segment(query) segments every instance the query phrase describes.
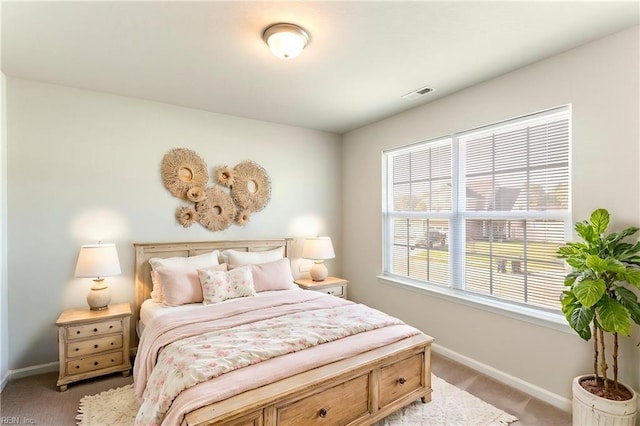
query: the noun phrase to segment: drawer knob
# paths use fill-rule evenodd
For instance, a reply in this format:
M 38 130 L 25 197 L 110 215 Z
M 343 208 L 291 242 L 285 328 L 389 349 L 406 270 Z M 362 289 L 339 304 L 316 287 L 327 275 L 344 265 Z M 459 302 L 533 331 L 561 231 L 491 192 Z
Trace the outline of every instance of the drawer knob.
M 402 385 L 406 383 L 406 379 L 403 377 L 401 377 L 398 381 L 400 385 Z
M 100 346 L 98 344 L 94 344 L 94 349 L 96 349 Z
M 327 410 L 324 408 L 323 408 L 319 410 L 319 415 L 321 418 L 325 418 L 327 414 Z
M 97 366 L 98 364 L 98 363 L 96 360 L 94 363 L 94 366 Z
M 75 348 L 75 351 L 79 351 L 79 348 Z
M 78 334 L 82 333 L 78 330 L 76 333 L 77 334 Z
M 99 330 L 96 328 L 94 328 L 93 331 L 96 332 Z

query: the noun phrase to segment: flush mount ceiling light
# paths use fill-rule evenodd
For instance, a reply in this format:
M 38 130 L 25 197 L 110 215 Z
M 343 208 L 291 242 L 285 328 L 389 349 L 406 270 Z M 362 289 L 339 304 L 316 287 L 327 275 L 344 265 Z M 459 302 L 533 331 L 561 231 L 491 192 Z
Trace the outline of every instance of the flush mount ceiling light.
M 269 46 L 273 54 L 279 58 L 290 59 L 297 57 L 308 44 L 310 37 L 308 32 L 296 25 L 288 23 L 279 23 L 269 26 L 263 33 L 263 39 Z

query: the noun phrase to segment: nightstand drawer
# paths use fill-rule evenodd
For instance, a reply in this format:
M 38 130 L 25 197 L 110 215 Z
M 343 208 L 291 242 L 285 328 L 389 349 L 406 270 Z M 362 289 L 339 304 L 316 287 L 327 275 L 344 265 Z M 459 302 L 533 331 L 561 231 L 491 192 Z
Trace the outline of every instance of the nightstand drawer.
M 332 286 L 328 287 L 320 288 L 316 291 L 340 297 L 343 296 L 344 292 L 344 286 Z
M 113 320 L 111 321 L 98 322 L 90 324 L 68 327 L 67 336 L 69 340 L 84 338 L 92 336 L 100 335 L 118 332 L 122 330 L 122 320 Z
M 67 355 L 70 357 L 84 356 L 121 348 L 123 344 L 122 334 L 116 335 L 82 341 L 75 341 L 67 344 Z
M 123 356 L 122 351 L 102 355 L 80 359 L 67 362 L 67 370 L 69 374 L 78 374 L 82 373 L 120 365 L 123 363 Z

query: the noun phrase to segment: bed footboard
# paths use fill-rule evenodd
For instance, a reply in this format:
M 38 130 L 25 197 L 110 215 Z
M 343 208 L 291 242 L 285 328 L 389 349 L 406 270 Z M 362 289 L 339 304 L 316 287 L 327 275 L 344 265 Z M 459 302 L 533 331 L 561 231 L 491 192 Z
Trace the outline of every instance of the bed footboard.
M 343 360 L 326 365 L 243 393 L 222 401 L 203 407 L 188 414 L 185 419 L 189 425 L 252 425 L 256 426 L 333 424 L 338 425 L 369 425 L 420 398 L 424 403 L 431 401 L 431 383 L 430 348 L 433 338 L 425 335 L 417 335 L 389 345 Z

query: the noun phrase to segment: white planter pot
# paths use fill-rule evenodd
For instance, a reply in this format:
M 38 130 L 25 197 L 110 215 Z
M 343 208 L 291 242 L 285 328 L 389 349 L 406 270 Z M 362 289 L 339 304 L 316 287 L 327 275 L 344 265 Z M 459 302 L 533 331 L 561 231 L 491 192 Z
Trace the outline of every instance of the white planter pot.
M 573 398 L 573 426 L 586 426 L 590 425 L 605 426 L 635 426 L 635 422 L 638 408 L 637 403 L 637 395 L 635 391 L 626 385 L 623 385 L 632 392 L 633 396 L 630 400 L 622 401 L 615 401 L 599 397 L 588 392 L 578 383 L 584 378 L 593 376 L 591 374 L 574 378 L 572 386 Z

